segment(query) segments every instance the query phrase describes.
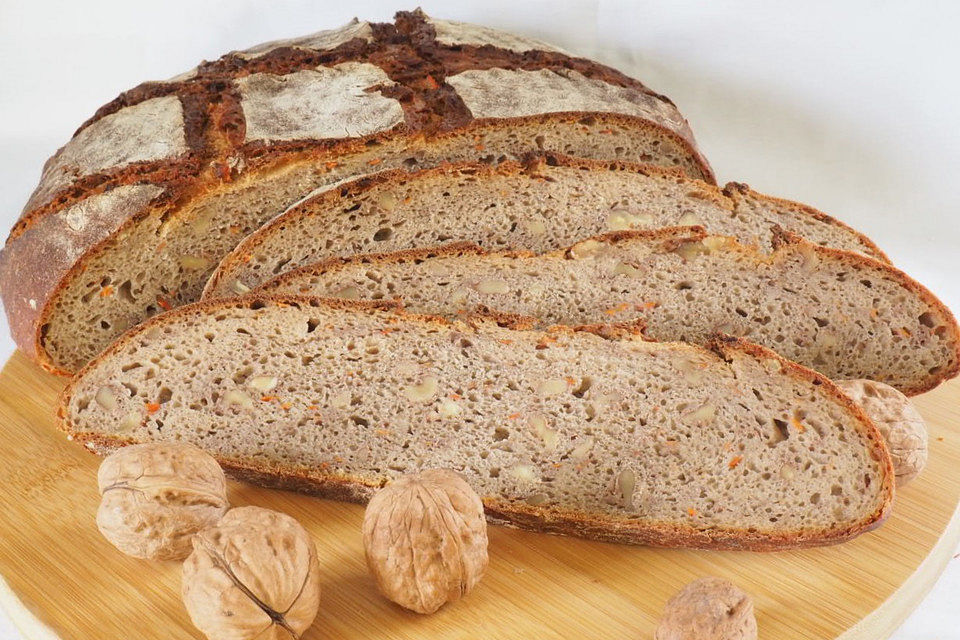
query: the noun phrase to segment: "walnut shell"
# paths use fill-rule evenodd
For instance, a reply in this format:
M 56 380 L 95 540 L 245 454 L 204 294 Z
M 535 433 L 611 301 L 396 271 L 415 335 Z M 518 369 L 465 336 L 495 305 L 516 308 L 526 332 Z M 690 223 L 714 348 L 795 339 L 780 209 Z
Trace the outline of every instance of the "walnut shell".
M 864 379 L 836 381 L 836 383 L 848 396 L 862 407 L 864 411 L 877 427 L 886 442 L 892 458 L 897 486 L 903 486 L 917 476 L 925 466 L 928 458 L 928 438 L 924 420 L 909 399 L 898 390 L 884 383 Z
M 383 595 L 401 606 L 419 613 L 432 613 L 448 602 L 454 601 L 469 593 L 481 578 L 488 564 L 486 521 L 481 500 L 463 478 L 453 471 L 438 469 L 405 476 L 389 484 L 374 495 L 367 508 L 363 524 L 363 538 L 367 563 Z
M 198 448 L 182 443 L 150 443 L 124 447 L 109 456 L 101 463 L 98 474 L 99 491 L 102 497 L 97 516 L 97 525 L 103 535 L 122 552 L 140 558 L 166 560 L 181 560 L 191 552 L 191 537 L 200 530 L 217 522 L 229 508 L 224 474 L 216 460 Z
M 195 626 L 211 639 L 248 640 L 289 640 L 298 638 L 312 623 L 316 616 L 320 598 L 319 569 L 315 545 L 309 533 L 292 517 L 276 511 L 250 506 L 231 509 L 217 525 L 200 532 L 193 540 L 194 550 L 183 564 L 182 595 L 186 608 Z
M 752 601 L 747 594 L 728 581 L 713 577 L 705 577 L 690 583 L 670 599 L 667 603 L 656 631 L 655 640 L 756 640 L 758 631 Z

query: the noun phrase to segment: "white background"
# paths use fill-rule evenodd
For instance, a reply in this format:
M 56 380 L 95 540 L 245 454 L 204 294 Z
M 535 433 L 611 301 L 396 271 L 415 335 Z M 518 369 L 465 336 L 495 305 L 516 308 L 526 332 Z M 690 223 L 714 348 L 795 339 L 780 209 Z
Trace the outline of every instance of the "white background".
M 960 3 L 849 0 L 830 2 L 689 2 L 484 0 L 477 2 L 423 2 L 423 9 L 436 16 L 483 23 L 532 35 L 616 66 L 672 98 L 688 118 L 720 181 L 741 180 L 761 191 L 806 202 L 846 221 L 871 236 L 899 266 L 934 290 L 954 309 L 960 309 L 960 287 L 955 246 L 960 238 L 960 93 L 957 66 L 960 62 Z M 99 106 L 142 81 L 169 77 L 232 49 L 337 26 L 356 15 L 363 19 L 387 20 L 399 6 L 390 2 L 281 2 L 174 0 L 147 3 L 116 0 L 45 2 L 0 0 L 0 228 L 12 225 L 39 176 L 42 163 Z M 899 640 L 960 639 L 960 569 L 954 561 L 926 601 L 894 637 Z M 4 359 L 12 348 L 4 325 L 0 330 L 0 354 Z M 0 618 L 0 638 L 17 637 L 7 622 Z

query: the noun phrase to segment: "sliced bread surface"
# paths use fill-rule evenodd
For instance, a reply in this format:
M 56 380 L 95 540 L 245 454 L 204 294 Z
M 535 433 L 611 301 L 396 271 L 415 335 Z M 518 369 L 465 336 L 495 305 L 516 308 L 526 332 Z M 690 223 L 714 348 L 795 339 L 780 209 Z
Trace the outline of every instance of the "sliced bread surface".
M 441 466 L 461 472 L 483 498 L 490 517 L 535 530 L 652 545 L 768 550 L 841 542 L 879 524 L 890 508 L 893 492 L 892 462 L 874 425 L 830 381 L 763 348 L 735 339 L 714 342 L 708 349 L 687 344 L 645 342 L 636 327 L 608 325 L 582 330 L 560 327 L 542 331 L 502 327 L 488 318 L 459 322 L 376 309 L 372 304 L 279 296 L 249 296 L 190 305 L 152 319 L 133 330 L 81 371 L 63 393 L 59 414 L 65 431 L 98 453 L 131 442 L 178 439 L 203 447 L 242 478 L 337 498 L 365 501 L 373 489 L 406 472 Z
M 612 68 L 574 56 L 536 40 L 479 26 L 432 18 L 418 11 L 398 12 L 392 24 L 353 20 L 342 27 L 232 52 L 169 80 L 143 83 L 100 108 L 45 165 L 41 179 L 0 254 L 0 291 L 13 336 L 20 349 L 51 371 L 74 372 L 131 325 L 168 308 L 197 299 L 213 267 L 242 237 L 317 187 L 376 170 L 433 166 L 446 161 L 497 161 L 544 149 L 588 157 L 629 159 L 678 168 L 711 181 L 711 169 L 697 149 L 688 123 L 670 100 Z
M 702 228 L 673 228 L 656 231 L 623 231 L 596 237 L 556 251 L 538 255 L 527 252 L 487 252 L 475 245 L 462 243 L 439 248 L 331 259 L 289 271 L 260 286 L 262 291 L 377 300 L 399 300 L 410 311 L 453 317 L 483 309 L 533 316 L 545 323 L 574 325 L 644 318 L 646 335 L 655 340 L 706 343 L 718 332 L 744 337 L 834 379 L 865 378 L 884 382 L 910 394 L 921 393 L 956 375 L 960 364 L 960 330 L 950 311 L 927 289 L 890 265 L 857 254 L 820 247 L 791 234 L 779 233 L 773 253 L 766 255 L 731 238 L 708 236 Z
M 286 211 L 241 242 L 217 267 L 205 289 L 206 297 L 240 294 L 283 272 L 324 258 L 434 246 L 447 241 L 472 241 L 488 249 L 524 249 L 541 252 L 568 246 L 583 238 L 610 231 L 696 225 L 703 225 L 712 233 L 735 237 L 744 243 L 770 249 L 775 226 L 797 233 L 814 243 L 859 252 L 884 260 L 883 254 L 867 238 L 822 213 L 799 204 L 762 196 L 737 183 L 722 190 L 701 181 L 685 178 L 678 172 L 629 163 L 593 161 L 550 155 L 525 164 L 507 163 L 494 167 L 471 164 L 451 165 L 410 174 L 403 172 L 386 172 L 321 192 Z

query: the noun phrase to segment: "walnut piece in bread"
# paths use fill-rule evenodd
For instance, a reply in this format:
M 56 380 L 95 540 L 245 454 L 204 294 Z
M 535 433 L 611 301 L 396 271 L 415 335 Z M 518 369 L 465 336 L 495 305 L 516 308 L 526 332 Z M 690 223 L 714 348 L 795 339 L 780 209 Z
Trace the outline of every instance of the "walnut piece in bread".
M 835 381 L 837 385 L 853 400 L 862 407 L 869 418 L 875 423 L 888 446 L 893 462 L 897 486 L 903 486 L 916 477 L 925 466 L 928 458 L 928 437 L 924 420 L 917 410 L 907 397 L 896 389 L 886 384 L 872 380 L 859 379 Z
M 203 528 L 216 524 L 229 507 L 224 474 L 218 463 L 208 454 L 194 446 L 183 443 L 162 443 L 158 442 L 128 446 L 117 451 L 102 461 L 98 474 L 99 489 L 102 499 L 97 515 L 97 525 L 103 535 L 120 550 L 129 555 L 140 558 L 160 560 L 181 560 L 190 553 L 192 537 Z
M 757 640 L 757 627 L 752 601 L 748 595 L 730 582 L 716 577 L 705 577 L 690 583 L 668 601 L 656 631 L 655 640 Z
M 460 475 L 450 470 L 435 469 L 405 476 L 387 485 L 371 499 L 366 511 L 363 526 L 363 538 L 367 562 L 381 592 L 389 599 L 406 608 L 419 613 L 432 613 L 448 602 L 457 600 L 471 591 L 483 575 L 488 563 L 486 522 L 481 499 Z

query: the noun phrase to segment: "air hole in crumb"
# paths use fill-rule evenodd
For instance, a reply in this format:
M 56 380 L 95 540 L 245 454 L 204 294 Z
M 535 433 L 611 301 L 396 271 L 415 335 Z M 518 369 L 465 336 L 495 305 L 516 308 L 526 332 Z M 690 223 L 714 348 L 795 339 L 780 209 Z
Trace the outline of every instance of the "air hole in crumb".
M 128 302 L 134 302 L 134 298 L 131 291 L 132 285 L 131 281 L 127 280 L 122 283 L 118 286 L 118 295 L 121 300 Z

